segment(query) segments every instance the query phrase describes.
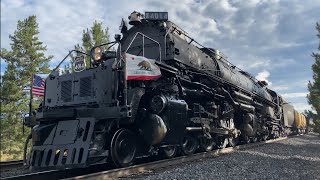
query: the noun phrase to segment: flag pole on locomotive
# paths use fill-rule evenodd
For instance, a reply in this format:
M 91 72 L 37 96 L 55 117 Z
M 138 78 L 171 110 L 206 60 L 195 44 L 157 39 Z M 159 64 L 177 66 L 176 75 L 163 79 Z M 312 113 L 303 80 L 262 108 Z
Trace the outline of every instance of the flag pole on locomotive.
M 42 78 L 41 76 L 35 74 L 31 76 L 30 87 L 30 93 L 29 98 L 30 96 L 29 107 L 29 116 L 27 117 L 25 117 L 23 124 L 28 127 L 32 128 L 33 126 L 37 125 L 35 114 L 33 114 L 33 107 L 34 95 L 37 96 L 41 97 L 44 96 L 45 82 Z M 29 142 L 32 137 L 32 133 L 30 131 L 30 133 L 27 137 L 24 146 L 23 161 L 25 166 L 26 165 L 28 164 L 27 159 L 27 150 Z M 42 103 L 41 103 L 38 109 L 42 108 Z M 23 134 L 24 132 L 24 127 L 23 129 Z

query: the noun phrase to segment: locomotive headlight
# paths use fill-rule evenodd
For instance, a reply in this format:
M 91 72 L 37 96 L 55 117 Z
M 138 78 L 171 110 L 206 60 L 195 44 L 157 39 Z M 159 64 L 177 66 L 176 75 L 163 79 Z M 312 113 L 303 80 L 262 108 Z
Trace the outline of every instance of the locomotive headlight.
M 97 47 L 91 50 L 91 57 L 94 61 L 98 61 L 101 60 L 103 52 L 102 48 L 101 47 Z

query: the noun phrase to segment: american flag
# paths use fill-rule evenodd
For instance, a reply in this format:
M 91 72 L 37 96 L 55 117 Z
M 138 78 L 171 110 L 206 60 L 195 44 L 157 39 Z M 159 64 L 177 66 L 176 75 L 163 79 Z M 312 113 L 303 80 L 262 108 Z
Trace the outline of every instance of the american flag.
M 34 75 L 33 78 L 32 91 L 32 95 L 40 96 L 44 96 L 45 82 L 40 76 L 36 75 Z

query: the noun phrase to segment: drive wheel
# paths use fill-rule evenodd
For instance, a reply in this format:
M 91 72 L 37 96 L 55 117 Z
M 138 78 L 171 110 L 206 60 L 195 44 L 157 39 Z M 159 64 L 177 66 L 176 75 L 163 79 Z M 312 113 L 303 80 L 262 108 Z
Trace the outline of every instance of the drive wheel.
M 229 144 L 230 147 L 234 147 L 238 145 L 239 141 L 239 137 L 230 137 L 232 138 L 228 138 Z
M 262 141 L 266 141 L 268 137 L 268 135 L 262 135 L 261 139 Z
M 111 157 L 114 163 L 117 167 L 126 167 L 132 165 L 135 159 L 136 151 L 137 147 L 136 146 L 135 138 L 135 134 L 132 132 L 126 129 L 119 129 L 114 135 L 111 142 L 111 149 L 110 147 L 111 153 Z
M 224 136 L 219 136 L 217 139 L 217 148 L 221 149 L 225 148 L 228 144 L 228 138 L 222 137 Z
M 176 147 L 178 146 L 172 145 L 174 146 L 169 146 L 162 148 L 161 147 L 161 152 L 164 157 L 165 158 L 169 159 L 175 157 L 177 153 L 178 148 Z
M 251 142 L 254 143 L 258 142 L 258 140 L 257 136 L 253 136 L 255 137 L 252 137 Z
M 245 135 L 243 137 L 243 143 L 245 144 L 249 144 L 251 141 L 249 136 Z
M 202 138 L 201 137 L 199 142 L 200 147 L 200 151 L 205 152 L 211 151 L 213 148 L 215 144 L 214 140 L 212 139 Z
M 198 146 L 198 140 L 195 138 L 191 136 L 185 136 L 183 139 L 183 140 L 181 144 L 181 153 L 184 155 L 188 155 L 192 154 L 197 150 Z

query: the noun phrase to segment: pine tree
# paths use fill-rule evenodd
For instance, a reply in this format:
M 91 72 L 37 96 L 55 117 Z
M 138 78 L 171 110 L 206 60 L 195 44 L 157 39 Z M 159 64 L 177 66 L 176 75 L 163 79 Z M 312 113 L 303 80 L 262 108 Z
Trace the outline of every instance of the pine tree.
M 0 121 L 1 131 L 1 160 L 22 158 L 23 147 L 26 135 L 28 134 L 23 135 L 21 130 L 22 124 L 22 115 L 29 111 L 29 98 L 28 96 L 29 92 L 24 89 L 29 86 L 30 88 L 32 75 L 38 73 L 49 73 L 49 67 L 48 63 L 53 56 L 46 57 L 45 52 L 47 49 L 39 39 L 38 36 L 39 32 L 36 16 L 30 16 L 23 20 L 19 20 L 17 24 L 17 28 L 14 33 L 14 35 L 9 35 L 11 42 L 11 50 L 9 50 L 2 48 L 0 55 L 1 59 L 4 59 L 7 64 L 6 70 L 1 80 L 1 115 L 2 120 Z
M 308 87 L 310 94 L 306 97 L 308 97 L 308 101 L 311 106 L 312 104 L 313 109 L 317 112 L 317 117 L 315 120 L 316 126 L 317 128 L 316 129 L 320 131 L 320 54 L 318 53 L 314 53 L 311 55 L 315 58 L 315 62 L 312 66 L 313 74 L 313 78 L 314 82 L 309 82 Z M 320 25 L 318 22 L 316 25 L 316 29 L 318 32 L 319 33 L 317 35 L 320 40 Z M 318 50 L 320 50 L 320 42 L 319 45 Z
M 110 42 L 109 41 L 109 35 L 108 28 L 104 29 L 103 30 L 102 23 L 100 22 L 95 21 L 94 20 L 93 25 L 90 30 L 88 28 L 84 30 L 83 31 L 82 41 L 82 45 L 77 44 L 75 47 L 76 50 L 79 50 L 88 54 L 90 54 L 90 52 L 91 48 L 97 45 Z M 86 57 L 86 63 L 88 67 L 91 62 L 90 61 L 90 57 Z
M 317 114 L 316 114 L 313 112 L 309 110 L 305 110 L 303 114 L 306 116 L 307 124 L 308 127 L 313 128 L 314 128 L 315 131 L 319 131 L 320 129 L 319 130 L 320 126 L 319 121 L 320 119 L 318 119 Z
M 320 112 L 320 54 L 318 53 L 313 53 L 313 55 L 312 55 L 315 59 L 315 63 L 312 65 L 313 75 L 314 82 L 309 82 L 308 87 L 310 93 L 308 96 L 308 100 L 309 104 L 311 104 L 316 111 L 319 116 Z M 320 25 L 318 22 L 316 25 L 316 28 L 318 32 L 318 37 L 320 40 Z M 320 43 L 318 49 L 320 50 Z

